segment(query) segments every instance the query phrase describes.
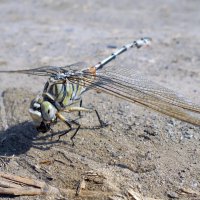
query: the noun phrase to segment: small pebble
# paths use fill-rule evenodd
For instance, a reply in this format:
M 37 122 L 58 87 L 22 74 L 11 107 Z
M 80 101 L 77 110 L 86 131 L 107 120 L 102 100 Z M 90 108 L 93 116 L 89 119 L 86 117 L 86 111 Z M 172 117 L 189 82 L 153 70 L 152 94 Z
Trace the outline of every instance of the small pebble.
M 178 194 L 175 192 L 169 191 L 168 193 L 167 191 L 167 196 L 171 198 L 178 198 Z

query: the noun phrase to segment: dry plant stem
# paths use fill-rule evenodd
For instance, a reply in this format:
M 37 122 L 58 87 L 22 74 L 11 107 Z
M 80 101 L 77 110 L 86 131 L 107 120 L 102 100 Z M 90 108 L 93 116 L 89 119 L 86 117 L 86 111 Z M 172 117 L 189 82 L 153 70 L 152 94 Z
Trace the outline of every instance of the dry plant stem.
M 4 173 L 0 172 L 0 194 L 14 195 L 18 196 L 23 195 L 27 196 L 44 195 L 62 195 L 60 194 L 66 195 L 70 195 L 74 196 L 76 192 L 74 190 L 66 189 L 59 189 L 46 184 L 47 183 L 31 179 L 18 176 Z M 95 197 L 113 195 L 113 193 L 108 193 L 96 191 L 81 191 L 80 197 Z
M 4 173 L 0 172 L 0 194 L 19 195 L 27 195 L 32 196 L 37 195 L 48 194 L 59 195 L 60 193 L 59 189 L 56 188 L 49 185 L 48 185 L 44 182 L 39 181 L 28 178 L 26 178 L 14 175 Z
M 18 176 L 8 174 L 0 172 L 0 177 L 10 180 L 21 183 L 32 186 L 40 188 L 42 188 L 46 186 L 46 183 L 38 181 L 31 179 Z
M 19 184 L 13 183 L 4 179 L 0 178 L 0 189 L 1 187 L 6 188 L 21 188 L 21 186 Z
M 114 195 L 114 192 L 107 192 L 97 191 L 81 190 L 80 194 L 78 194 L 78 197 L 83 198 L 91 198 L 95 199 L 101 197 L 108 198 L 106 197 Z M 74 195 L 76 195 L 76 191 L 72 190 L 65 190 L 61 189 L 61 193 L 66 194 L 66 191 L 68 195 L 76 196 Z
M 41 189 L 31 188 L 0 188 L 0 194 L 17 195 L 15 196 L 24 195 L 30 196 L 39 195 L 43 194 L 43 191 Z
M 85 188 L 85 180 L 81 181 L 77 191 L 69 189 L 62 189 L 56 188 L 47 184 L 44 182 L 39 181 L 14 175 L 4 173 L 0 172 L 0 194 L 6 194 L 8 195 L 23 196 L 48 195 L 63 195 L 72 196 L 70 197 L 77 195 L 81 198 L 94 198 L 103 197 L 108 198 L 113 200 L 118 199 L 116 195 L 117 195 L 115 191 L 111 192 L 94 191 L 84 190 Z M 124 195 L 136 200 L 159 200 L 152 198 L 144 197 L 140 194 L 136 192 L 131 188 L 127 189 L 127 193 Z M 184 194 L 196 196 L 199 196 L 200 194 L 190 189 L 185 189 L 183 188 L 179 190 L 179 194 Z

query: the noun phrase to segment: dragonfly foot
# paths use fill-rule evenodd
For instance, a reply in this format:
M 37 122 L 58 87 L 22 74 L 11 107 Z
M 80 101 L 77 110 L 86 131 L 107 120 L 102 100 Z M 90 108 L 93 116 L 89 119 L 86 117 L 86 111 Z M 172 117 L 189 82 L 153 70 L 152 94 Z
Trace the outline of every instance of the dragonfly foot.
M 105 121 L 100 120 L 100 124 L 101 128 L 102 128 L 106 127 L 110 125 L 108 122 L 103 122 Z
M 65 135 L 72 130 L 71 126 L 69 129 L 65 131 L 61 134 L 58 136 L 58 140 L 56 141 L 60 141 L 60 138 Z
M 79 124 L 78 126 L 74 133 L 71 137 L 70 139 L 72 142 L 72 146 L 75 146 L 74 139 L 81 126 Z

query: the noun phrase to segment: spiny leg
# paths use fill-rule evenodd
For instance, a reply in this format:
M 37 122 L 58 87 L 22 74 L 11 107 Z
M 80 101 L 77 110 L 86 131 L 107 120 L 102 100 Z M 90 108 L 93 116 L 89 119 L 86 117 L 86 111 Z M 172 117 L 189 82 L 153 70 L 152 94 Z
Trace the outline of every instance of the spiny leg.
M 74 133 L 70 138 L 72 142 L 73 147 L 74 145 L 74 138 L 79 130 L 81 126 L 81 125 L 76 122 L 78 125 L 78 126 Z M 75 121 L 74 120 L 74 122 L 75 122 Z
M 71 121 L 67 121 L 63 115 L 59 112 L 55 115 L 57 115 L 57 117 L 69 127 L 69 129 L 63 133 L 59 135 L 59 137 L 58 142 L 62 136 L 66 134 L 72 130 L 72 123 L 76 125 L 77 127 L 74 133 L 71 137 L 72 144 L 74 147 L 74 138 L 79 130 L 81 126 L 79 123 L 73 120 Z M 74 111 L 82 112 L 80 111 L 89 112 L 95 112 L 99 121 L 99 122 L 102 128 L 103 127 L 107 126 L 107 124 L 102 121 L 97 110 L 93 109 L 86 108 L 82 107 L 72 107 L 62 110 L 62 112 L 76 112 Z
M 101 119 L 99 114 L 97 110 L 96 109 L 92 110 L 95 112 L 99 122 L 102 128 L 108 126 L 108 124 L 102 120 Z
M 57 116 L 57 117 L 69 127 L 69 129 L 63 133 L 59 135 L 58 142 L 60 139 L 60 138 L 72 130 L 72 123 L 76 125 L 77 125 L 77 127 L 74 133 L 71 137 L 70 140 L 71 138 L 72 144 L 74 147 L 74 142 L 73 140 L 75 136 L 80 128 L 80 124 L 78 122 L 72 121 L 67 121 L 63 115 L 61 115 L 58 111 Z
M 101 127 L 104 127 L 108 125 L 108 124 L 102 121 L 99 114 L 96 109 L 87 108 L 81 107 L 72 107 L 68 108 L 62 111 L 67 112 L 72 112 L 76 111 L 81 112 L 81 111 L 88 112 L 95 112 Z
M 90 112 L 94 111 L 96 115 L 101 126 L 102 127 L 103 127 L 107 124 L 106 123 L 102 121 L 98 112 L 96 109 L 88 109 L 90 110 L 85 110 L 83 111 Z M 80 119 L 82 117 L 81 112 L 82 111 L 78 111 L 78 115 Z M 82 107 L 82 102 L 83 102 L 81 98 L 80 102 L 79 106 L 80 106 L 81 109 Z
M 81 119 L 82 115 L 81 117 L 81 111 L 80 112 L 79 110 L 78 115 Z M 80 105 L 78 106 L 82 107 L 82 98 L 80 101 Z
M 68 122 L 65 118 L 65 121 L 62 121 L 70 128 L 67 130 L 63 132 L 65 133 L 60 134 L 58 138 L 58 140 L 59 142 L 60 138 L 72 130 L 72 126 L 70 122 Z

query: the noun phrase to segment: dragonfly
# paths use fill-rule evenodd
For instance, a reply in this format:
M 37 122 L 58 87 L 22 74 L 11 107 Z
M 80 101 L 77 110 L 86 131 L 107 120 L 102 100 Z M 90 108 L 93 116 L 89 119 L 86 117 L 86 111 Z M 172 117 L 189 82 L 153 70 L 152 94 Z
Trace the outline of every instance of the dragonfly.
M 125 45 L 117 50 L 109 56 L 91 67 L 83 67 L 85 64 L 81 62 L 61 67 L 55 66 L 45 66 L 33 69 L 10 71 L 0 71 L 0 73 L 10 73 L 27 74 L 41 76 L 47 76 L 48 78 L 43 90 L 42 94 L 33 99 L 30 105 L 29 112 L 38 131 L 45 133 L 52 129 L 52 126 L 58 122 L 58 120 L 63 122 L 69 127 L 58 138 L 72 130 L 73 125 L 78 126 L 71 138 L 72 142 L 80 127 L 80 124 L 76 121 L 67 119 L 64 115 L 64 113 L 78 112 L 80 117 L 80 112 L 95 112 L 101 127 L 107 125 L 101 119 L 99 114 L 96 109 L 83 107 L 82 104 L 82 94 L 91 89 L 95 89 L 118 97 L 140 105 L 166 115 L 195 125 L 200 126 L 200 106 L 191 102 L 191 101 L 173 91 L 148 80 L 144 77 L 135 73 L 132 67 L 122 67 L 118 70 L 104 67 L 105 66 L 117 57 L 131 48 L 139 49 L 143 47 L 151 45 L 152 38 L 144 37 L 126 45 Z M 78 104 L 80 106 L 74 106 Z

